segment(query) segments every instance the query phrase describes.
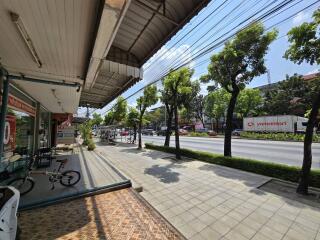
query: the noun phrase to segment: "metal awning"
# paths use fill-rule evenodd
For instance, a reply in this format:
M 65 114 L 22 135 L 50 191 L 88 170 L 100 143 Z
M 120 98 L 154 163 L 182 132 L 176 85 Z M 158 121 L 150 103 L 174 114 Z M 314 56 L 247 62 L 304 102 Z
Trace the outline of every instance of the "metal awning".
M 99 71 L 99 74 L 93 86 L 90 90 L 83 89 L 81 95 L 82 101 L 84 98 L 86 102 L 90 103 L 90 106 L 98 108 L 103 107 L 103 103 L 110 102 L 119 95 L 126 89 L 130 87 L 142 78 L 142 71 L 138 68 L 127 65 L 121 64 L 107 60 L 103 60 L 102 64 Z
M 13 76 L 51 81 L 49 85 L 39 82 L 12 81 L 19 88 L 23 90 L 46 107 L 49 111 L 61 113 L 63 112 L 76 113 L 78 105 L 85 106 L 103 107 L 142 78 L 142 65 L 182 27 L 210 1 L 208 0 L 80 0 L 75 1 L 63 0 L 31 0 L 27 1 L 15 0 L 1 0 L 0 5 L 0 66 L 5 68 Z M 81 85 L 81 91 L 77 88 L 64 87 L 61 83 L 76 83 Z M 54 87 L 54 82 L 58 82 L 57 87 Z
M 136 82 L 142 79 L 141 66 L 157 51 L 178 31 L 210 1 L 207 0 L 128 0 L 122 6 L 113 7 L 113 8 L 118 17 L 117 21 L 111 21 L 113 29 L 116 29 L 113 36 L 109 38 L 112 42 L 105 43 L 105 48 L 101 47 L 101 42 L 99 42 L 99 32 L 101 27 L 106 28 L 111 27 L 106 25 L 101 20 L 91 62 L 86 79 L 85 87 L 81 95 L 80 102 L 80 106 L 102 107 L 109 103 L 116 97 L 130 87 Z M 104 69 L 105 61 L 116 63 L 120 66 L 124 65 L 136 68 L 141 73 L 139 77 L 134 76 L 129 73 L 126 74 L 114 72 L 109 72 Z M 105 15 L 110 17 L 110 7 L 111 1 L 106 1 L 106 5 L 102 15 L 102 20 Z M 94 51 L 99 48 L 103 50 Z
M 100 0 L 83 0 L 71 1 L 59 0 L 55 1 L 49 0 L 43 0 L 39 1 L 33 0 L 28 1 L 12 0 L 4 0 L 0 2 L 0 14 L 1 18 L 0 25 L 0 64 L 12 75 L 52 81 L 83 84 L 87 69 L 92 47 L 94 43 L 96 25 L 99 20 Z M 61 113 L 63 111 L 71 113 L 77 112 L 80 96 L 80 92 L 75 91 L 78 89 L 48 84 L 34 83 L 19 81 L 14 81 L 15 85 L 26 92 L 43 105 L 50 111 Z M 52 93 L 52 89 L 55 89 L 55 97 Z

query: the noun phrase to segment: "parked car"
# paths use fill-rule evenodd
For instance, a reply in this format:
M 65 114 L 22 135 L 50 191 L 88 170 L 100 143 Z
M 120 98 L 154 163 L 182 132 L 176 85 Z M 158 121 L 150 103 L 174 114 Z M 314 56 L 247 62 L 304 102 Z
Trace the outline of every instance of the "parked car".
M 129 132 L 127 131 L 121 131 L 120 134 L 120 136 L 128 136 L 129 134 Z
M 216 136 L 217 134 L 215 131 L 211 130 L 209 130 L 208 133 L 209 136 Z
M 240 136 L 241 135 L 241 131 L 242 132 L 244 131 L 241 129 L 235 129 L 232 131 L 232 135 L 235 136 Z
M 179 129 L 179 135 L 183 136 L 188 134 L 188 131 L 184 129 Z
M 195 129 L 195 132 L 202 133 L 208 133 L 208 129 L 207 128 L 203 128 L 201 129 Z
M 155 133 L 156 132 L 152 129 L 142 129 L 141 133 L 143 134 L 141 135 L 148 135 L 153 136 Z

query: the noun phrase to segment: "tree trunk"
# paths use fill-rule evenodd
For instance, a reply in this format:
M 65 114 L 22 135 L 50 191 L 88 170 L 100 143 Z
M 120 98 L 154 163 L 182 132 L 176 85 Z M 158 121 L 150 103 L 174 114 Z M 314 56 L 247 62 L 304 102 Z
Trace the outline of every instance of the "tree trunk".
M 216 132 L 218 135 L 219 127 L 219 120 L 220 119 L 216 118 Z
M 164 146 L 165 146 L 169 147 L 170 143 L 171 130 L 172 126 L 173 111 L 171 110 L 168 111 L 167 127 L 166 131 L 165 140 Z
M 318 113 L 319 115 L 320 101 L 320 93 L 318 93 L 318 95 L 314 101 L 312 107 L 312 108 L 307 125 L 306 130 L 304 141 L 304 153 L 303 162 L 299 184 L 297 188 L 296 192 L 300 194 L 306 195 L 308 194 L 309 178 L 312 162 L 312 144 L 314 128 L 316 125 L 317 119 Z
M 232 94 L 229 104 L 227 112 L 226 125 L 225 133 L 224 146 L 224 156 L 230 157 L 232 156 L 231 151 L 231 147 L 232 129 L 233 115 L 237 99 L 238 96 L 240 91 L 238 88 L 234 88 Z
M 205 125 L 203 117 L 201 120 L 200 118 L 202 125 L 203 123 L 203 128 L 205 128 Z
M 137 142 L 136 141 L 137 129 L 136 125 L 135 124 L 134 129 L 134 134 L 133 143 Z
M 139 131 L 138 129 L 139 133 L 138 131 L 139 137 L 138 149 L 142 149 L 142 136 L 141 132 L 142 128 L 142 118 L 140 118 L 139 121 Z
M 176 152 L 175 150 L 176 154 L 176 159 L 181 159 L 180 149 L 179 134 L 178 116 L 178 111 L 177 107 L 174 108 L 175 122 L 175 138 Z

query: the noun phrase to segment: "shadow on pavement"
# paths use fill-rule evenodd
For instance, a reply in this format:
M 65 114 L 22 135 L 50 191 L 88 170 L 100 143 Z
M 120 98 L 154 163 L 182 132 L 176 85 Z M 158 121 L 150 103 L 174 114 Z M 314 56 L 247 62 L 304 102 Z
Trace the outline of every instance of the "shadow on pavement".
M 152 167 L 148 168 L 145 169 L 144 174 L 152 175 L 153 176 L 159 179 L 161 182 L 166 183 L 171 183 L 178 182 L 180 173 L 174 172 L 171 170 L 172 166 L 172 164 L 168 164 L 170 165 L 163 166 L 157 165 L 153 165 Z

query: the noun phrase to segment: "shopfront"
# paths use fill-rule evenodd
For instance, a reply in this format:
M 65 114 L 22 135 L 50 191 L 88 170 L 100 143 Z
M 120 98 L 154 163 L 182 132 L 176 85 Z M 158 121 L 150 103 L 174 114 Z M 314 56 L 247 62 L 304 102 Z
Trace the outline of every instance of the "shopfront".
M 34 99 L 13 85 L 10 85 L 9 90 L 8 103 L 8 107 L 5 121 L 4 142 L 4 158 L 6 159 L 14 154 L 27 155 L 34 153 L 37 148 L 46 147 L 51 147 L 51 142 L 50 136 L 51 128 L 51 113 L 41 105 L 39 108 L 37 117 L 37 104 Z M 0 106 L 1 104 L 2 97 L 0 94 Z M 37 129 L 37 121 L 39 125 Z

